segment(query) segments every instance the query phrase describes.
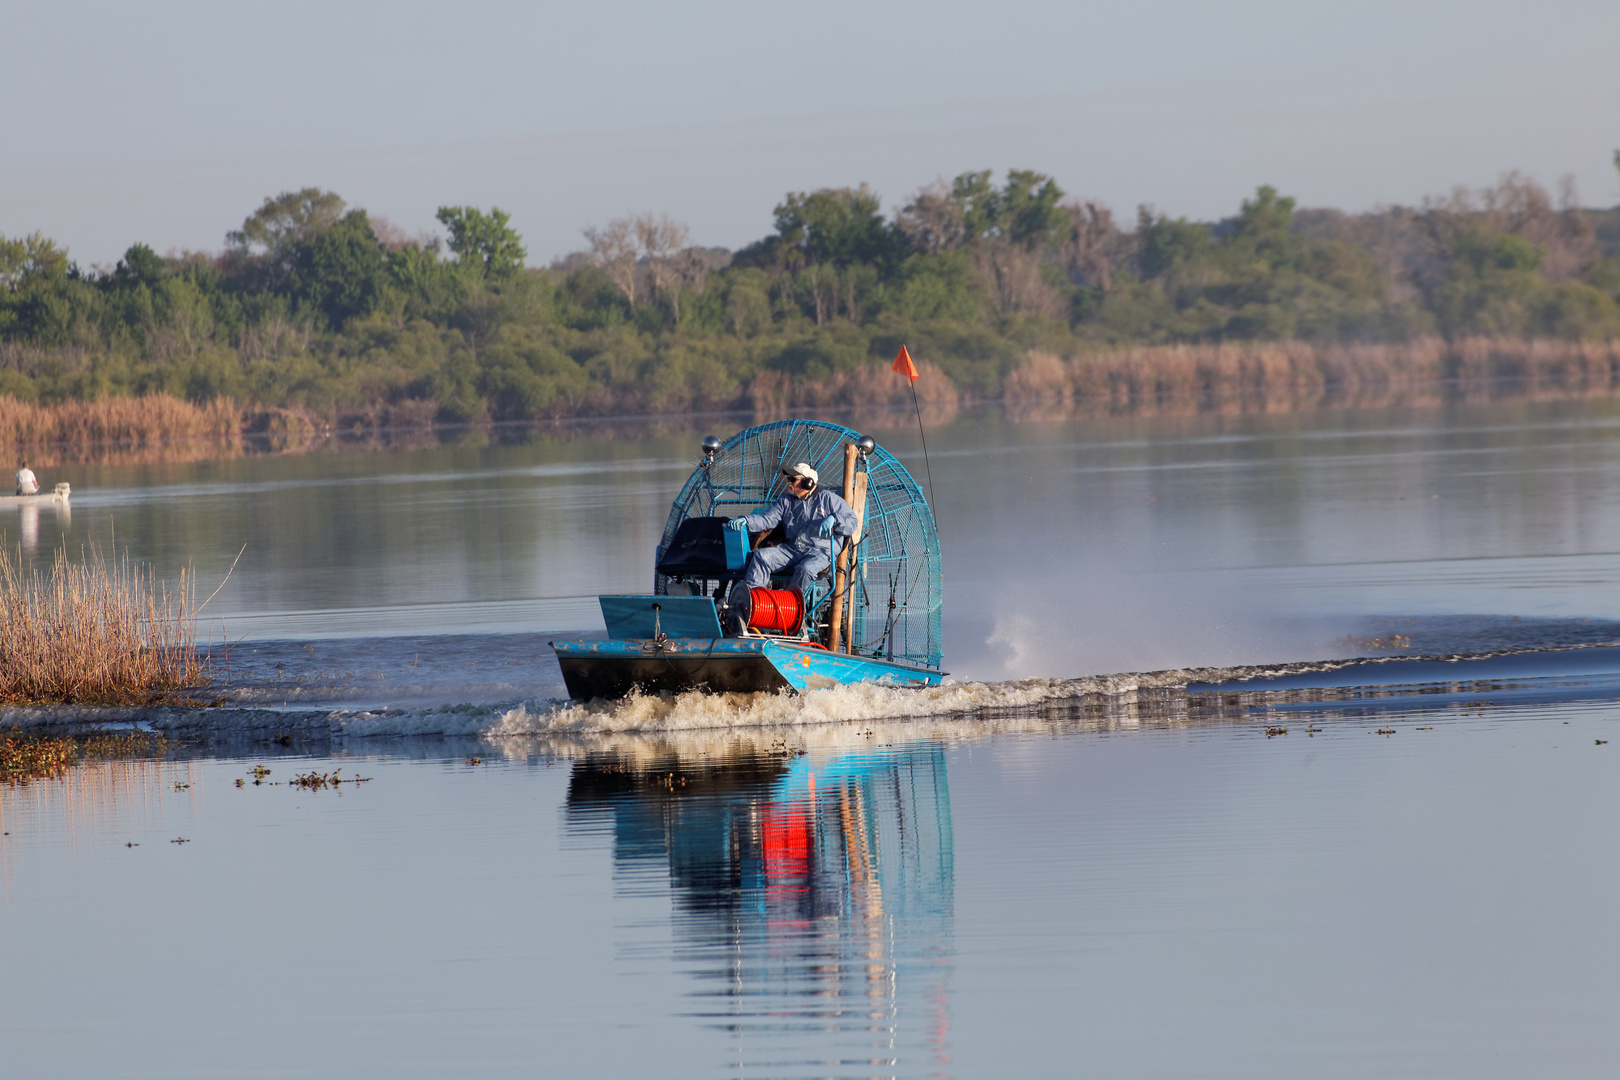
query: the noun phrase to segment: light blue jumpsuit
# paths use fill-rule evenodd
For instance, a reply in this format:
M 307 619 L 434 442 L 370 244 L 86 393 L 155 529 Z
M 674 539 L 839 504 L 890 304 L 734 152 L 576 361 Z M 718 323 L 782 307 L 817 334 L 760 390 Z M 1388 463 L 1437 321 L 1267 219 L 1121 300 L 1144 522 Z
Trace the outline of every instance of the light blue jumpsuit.
M 754 551 L 749 558 L 743 580 L 733 587 L 729 601 L 733 607 L 747 613 L 749 601 L 748 589 L 769 586 L 771 574 L 792 568 L 790 586 L 807 597 L 810 585 L 822 571 L 829 567 L 836 554 L 835 542 L 853 535 L 857 522 L 853 510 L 840 495 L 819 487 L 803 500 L 790 493 L 782 496 L 767 510 L 744 517 L 749 533 L 770 531 L 780 522 L 784 524 L 786 540 L 783 544 Z M 830 515 L 835 518 L 834 540 L 818 537 L 820 522 Z

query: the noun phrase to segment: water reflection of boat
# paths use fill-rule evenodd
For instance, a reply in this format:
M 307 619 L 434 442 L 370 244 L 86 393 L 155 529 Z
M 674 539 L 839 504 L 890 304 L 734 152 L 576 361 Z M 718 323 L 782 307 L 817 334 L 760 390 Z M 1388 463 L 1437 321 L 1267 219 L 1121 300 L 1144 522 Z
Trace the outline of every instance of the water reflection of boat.
M 793 1055 L 795 1035 L 804 1032 L 806 1063 L 825 1054 L 829 1031 L 844 1040 L 848 1059 L 888 1064 L 942 1053 L 951 948 L 954 887 L 952 827 L 944 750 L 929 745 L 843 753 L 749 755 L 721 761 L 595 753 L 575 763 L 567 800 L 568 825 L 583 832 L 609 826 L 622 888 L 646 881 L 648 872 L 666 872 L 673 892 L 678 961 L 698 979 L 699 1014 L 736 1037 L 736 1061 Z
M 820 688 L 874 680 L 917 686 L 940 684 L 942 587 L 940 550 L 932 512 L 909 471 L 874 441 L 840 425 L 790 419 L 748 429 L 723 442 L 715 437 L 704 440 L 703 457 L 675 501 L 654 560 L 654 588 L 651 594 L 599 597 L 608 638 L 552 641 L 569 692 L 574 698 L 618 697 L 637 689 L 656 691 L 708 690 L 744 692 Z M 762 510 L 785 493 L 783 467 L 807 462 L 832 485 L 842 475 L 842 495 L 857 515 L 857 531 L 809 596 L 787 589 L 785 577 L 753 592 L 747 612 L 727 610 L 732 585 L 742 579 L 750 549 L 773 543 L 772 533 L 752 537 L 724 529 L 726 521 Z

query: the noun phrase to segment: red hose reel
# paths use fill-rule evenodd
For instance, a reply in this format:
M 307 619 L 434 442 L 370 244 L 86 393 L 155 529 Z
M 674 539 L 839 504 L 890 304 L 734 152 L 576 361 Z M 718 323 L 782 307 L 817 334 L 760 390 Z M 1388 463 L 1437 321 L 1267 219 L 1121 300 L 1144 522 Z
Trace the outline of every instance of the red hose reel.
M 748 622 L 749 628 L 779 633 L 797 633 L 804 616 L 804 607 L 802 598 L 796 590 L 776 590 L 764 588 L 752 588 L 750 592 L 751 600 L 751 612 Z

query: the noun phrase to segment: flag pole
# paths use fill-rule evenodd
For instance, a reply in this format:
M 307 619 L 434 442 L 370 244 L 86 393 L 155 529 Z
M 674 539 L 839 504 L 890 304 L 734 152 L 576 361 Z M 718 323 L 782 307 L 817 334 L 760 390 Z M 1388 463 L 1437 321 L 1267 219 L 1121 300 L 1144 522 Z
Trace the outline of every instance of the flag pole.
M 891 370 L 901 374 L 908 379 L 913 399 L 925 461 L 925 467 L 928 480 L 931 509 L 937 523 L 938 517 L 937 504 L 932 483 L 931 466 L 919 401 L 915 387 L 919 374 L 910 356 L 907 348 L 903 343 Z
M 936 521 L 938 517 L 937 510 L 937 500 L 934 495 L 934 490 L 932 485 L 931 464 L 929 457 L 920 409 L 915 388 L 915 382 L 911 387 L 914 403 L 925 460 L 925 469 L 928 477 L 930 501 Z

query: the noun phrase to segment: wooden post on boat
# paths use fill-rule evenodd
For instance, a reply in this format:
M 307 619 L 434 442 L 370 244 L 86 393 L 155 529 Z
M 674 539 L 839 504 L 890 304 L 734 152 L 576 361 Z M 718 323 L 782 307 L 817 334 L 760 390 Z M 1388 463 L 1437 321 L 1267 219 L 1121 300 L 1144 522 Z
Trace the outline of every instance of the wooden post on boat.
M 854 476 L 854 495 L 849 501 L 857 519 L 856 529 L 847 542 L 841 555 L 845 568 L 846 592 L 848 599 L 844 620 L 845 640 L 844 653 L 852 652 L 855 616 L 855 577 L 857 547 L 864 533 L 864 517 L 866 505 L 869 473 L 861 472 Z
M 851 544 L 847 540 L 838 554 L 834 584 L 833 602 L 829 624 L 828 647 L 833 653 L 841 650 L 845 594 L 848 582 L 848 557 Z M 853 499 L 856 468 L 859 451 L 853 443 L 846 444 L 842 496 L 847 503 Z

